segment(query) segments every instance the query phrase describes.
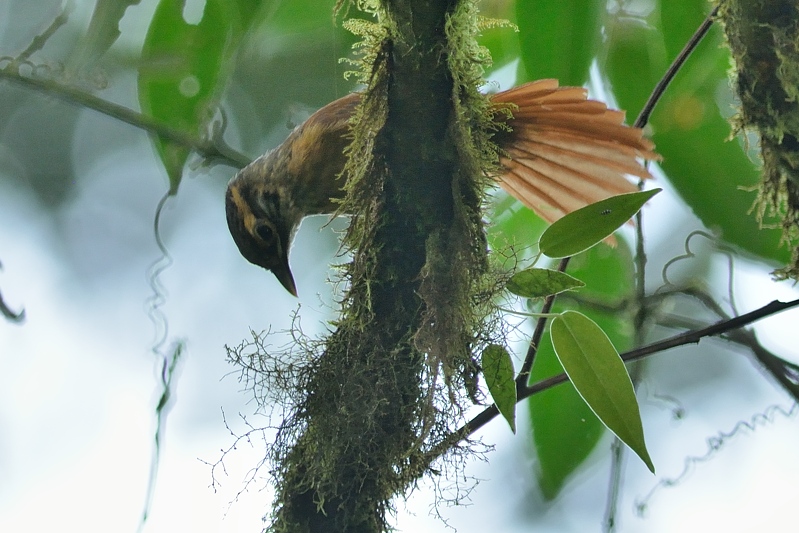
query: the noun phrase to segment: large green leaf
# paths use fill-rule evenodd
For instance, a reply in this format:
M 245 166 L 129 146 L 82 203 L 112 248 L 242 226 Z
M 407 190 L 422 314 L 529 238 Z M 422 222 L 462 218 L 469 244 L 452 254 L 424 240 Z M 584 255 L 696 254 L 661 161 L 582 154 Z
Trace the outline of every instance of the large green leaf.
M 515 414 L 516 410 L 517 394 L 513 364 L 509 353 L 502 345 L 491 344 L 482 352 L 481 364 L 487 387 L 499 411 L 509 424 L 512 431 L 516 433 Z
M 622 360 L 612 343 L 599 326 L 589 318 L 577 311 L 567 311 L 552 320 L 550 332 L 556 354 L 575 388 L 601 421 L 639 456 L 654 474 L 655 469 L 646 447 L 640 413 L 633 385 Z
M 766 260 L 784 262 L 789 258 L 788 250 L 779 247 L 780 231 L 775 229 L 761 229 L 750 210 L 756 195 L 751 189 L 759 182 L 760 169 L 747 154 L 739 140 L 729 140 L 731 128 L 726 118 L 733 112 L 733 101 L 728 81 L 729 55 L 723 44 L 720 28 L 714 27 L 693 53 L 666 92 L 651 118 L 656 149 L 664 158 L 661 165 L 675 189 L 706 227 L 719 232 L 726 241 Z M 620 18 L 611 24 L 608 42 L 606 72 L 620 106 L 638 112 L 650 90 L 702 21 L 712 5 L 704 0 L 674 0 L 659 3 L 659 8 L 646 20 Z
M 184 2 L 180 0 L 161 0 L 150 23 L 143 47 L 138 80 L 139 99 L 143 112 L 173 128 L 196 137 L 201 136 L 210 119 L 220 91 L 224 83 L 224 63 L 231 51 L 233 27 L 238 27 L 237 13 L 233 4 L 225 0 L 206 0 L 201 19 L 195 24 L 184 20 Z M 170 194 L 176 194 L 182 175 L 182 170 L 190 152 L 188 148 L 156 137 L 156 148 L 167 171 L 170 183 Z
M 654 189 L 614 196 L 586 206 L 568 214 L 555 222 L 544 231 L 539 242 L 539 246 L 542 253 L 553 258 L 560 258 L 572 256 L 582 252 L 603 241 L 630 219 L 653 196 L 662 190 Z
M 520 82 L 533 79 L 554 78 L 560 80 L 560 85 L 582 86 L 588 78 L 589 68 L 595 56 L 599 44 L 602 18 L 606 3 L 599 0 L 516 0 L 516 22 L 520 30 L 521 62 L 525 72 L 520 73 Z
M 547 500 L 556 497 L 572 473 L 583 464 L 604 433 L 604 427 L 569 382 L 534 395 L 528 401 L 539 486 Z M 571 259 L 568 272 L 586 282 L 586 287 L 580 291 L 580 296 L 612 305 L 632 295 L 634 278 L 630 250 L 623 240 L 614 248 L 601 244 Z M 631 346 L 633 333 L 628 315 L 586 307 L 581 311 L 599 324 L 619 349 L 627 349 Z M 541 341 L 531 373 L 531 383 L 562 373 L 563 369 L 554 353 L 547 331 Z M 552 311 L 560 311 L 579 307 L 577 303 L 562 295 Z
M 730 62 L 728 50 L 723 46 L 720 28 L 716 26 L 710 32 L 675 79 L 652 118 L 656 134 L 654 139 L 664 157 L 663 167 L 678 192 L 707 227 L 719 231 L 725 240 L 761 257 L 784 262 L 789 258 L 788 250 L 779 246 L 781 231 L 774 229 L 761 229 L 750 211 L 756 194 L 751 190 L 759 181 L 760 169 L 747 154 L 739 140 L 729 140 L 731 128 L 727 119 L 734 109 L 728 76 Z M 661 5 L 662 32 L 670 54 L 678 48 L 673 35 L 684 35 L 699 24 L 711 5 L 705 4 L 698 9 L 698 0 L 674 2 Z M 672 13 L 679 6 L 680 12 Z
M 640 112 L 667 67 L 666 56 L 661 33 L 646 20 L 619 13 L 609 21 L 606 30 L 608 37 L 601 65 L 608 79 L 614 97 L 619 107 L 627 112 L 627 122 L 632 123 Z

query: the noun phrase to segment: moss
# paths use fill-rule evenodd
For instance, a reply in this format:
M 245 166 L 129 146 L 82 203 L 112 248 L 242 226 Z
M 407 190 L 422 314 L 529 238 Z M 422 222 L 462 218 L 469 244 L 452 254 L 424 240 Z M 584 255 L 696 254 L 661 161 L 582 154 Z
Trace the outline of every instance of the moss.
M 489 272 L 482 209 L 487 176 L 496 170 L 497 151 L 490 139 L 494 111 L 479 90 L 489 55 L 474 40 L 480 24 L 474 0 L 397 0 L 348 2 L 340 1 L 341 12 L 361 10 L 344 24 L 361 37 L 352 71 L 366 87 L 353 119 L 347 164 L 341 177 L 347 181 L 341 211 L 354 214 L 342 244 L 353 252 L 353 261 L 344 267 L 343 276 L 349 283 L 335 331 L 319 343 L 299 342 L 296 355 L 264 355 L 259 345 L 248 366 L 267 369 L 255 380 L 275 394 L 286 411 L 271 455 L 278 490 L 270 530 L 277 532 L 335 531 L 384 532 L 394 496 L 406 494 L 421 475 L 433 472 L 430 462 L 462 418 L 468 404 L 479 400 L 477 382 L 479 367 L 473 356 L 497 334 L 491 303 L 503 285 Z
M 776 216 L 782 220 L 783 239 L 793 250 L 791 263 L 774 273 L 779 278 L 792 278 L 799 281 L 799 7 L 794 0 L 728 0 L 720 3 L 719 13 L 735 63 L 734 86 L 741 103 L 740 111 L 733 120 L 733 126 L 738 131 L 745 129 L 755 131 L 760 137 L 761 156 L 763 163 L 763 176 L 755 210 L 761 222 L 767 217 Z

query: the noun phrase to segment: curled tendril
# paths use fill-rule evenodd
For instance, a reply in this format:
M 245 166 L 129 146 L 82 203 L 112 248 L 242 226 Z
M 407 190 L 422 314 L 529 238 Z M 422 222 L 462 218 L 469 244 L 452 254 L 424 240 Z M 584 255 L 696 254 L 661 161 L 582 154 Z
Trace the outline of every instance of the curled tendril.
M 54 65 L 46 64 L 34 64 L 32 75 L 35 77 L 48 78 L 55 79 L 60 77 L 64 72 L 64 65 L 59 62 Z
M 669 411 L 673 422 L 681 422 L 687 415 L 688 409 L 681 399 L 675 396 L 657 391 L 655 385 L 646 379 L 642 379 L 637 390 L 641 404 L 645 403 L 658 409 Z
M 706 450 L 704 454 L 685 457 L 682 471 L 677 476 L 670 478 L 661 478 L 657 483 L 643 498 L 637 499 L 635 506 L 636 514 L 640 517 L 644 517 L 650 502 L 660 489 L 672 487 L 683 483 L 686 479 L 698 466 L 715 458 L 725 445 L 745 432 L 756 432 L 759 428 L 773 425 L 777 422 L 777 418 L 790 419 L 796 417 L 799 412 L 799 403 L 795 402 L 787 407 L 775 404 L 768 407 L 762 412 L 756 413 L 748 419 L 740 420 L 729 432 L 720 431 L 715 435 L 708 437 L 706 441 Z
M 24 75 L 22 71 L 23 67 L 27 67 L 30 71 L 31 75 L 34 71 L 35 73 L 36 65 L 32 62 L 25 59 L 16 58 L 8 56 L 3 56 L 5 57 L 0 58 L 0 61 L 5 61 L 8 63 L 3 67 L 3 71 L 4 70 L 10 71 L 20 76 Z
M 738 315 L 737 305 L 735 301 L 734 290 L 734 263 L 733 250 L 721 243 L 716 235 L 700 230 L 695 230 L 688 235 L 685 240 L 684 247 L 685 253 L 671 259 L 664 264 L 661 273 L 663 284 L 655 293 L 659 293 L 677 287 L 668 277 L 668 271 L 678 262 L 696 257 L 696 253 L 691 248 L 691 242 L 696 237 L 703 237 L 711 242 L 716 251 L 727 257 L 728 269 L 727 296 L 730 307 L 734 315 Z
M 716 237 L 706 232 L 699 230 L 695 230 L 688 235 L 684 242 L 684 247 L 685 253 L 675 257 L 666 262 L 662 268 L 661 275 L 663 281 L 663 285 L 658 291 L 678 286 L 670 280 L 668 276 L 668 271 L 676 264 L 682 261 L 695 258 L 696 254 L 691 248 L 691 240 L 698 236 L 704 237 L 714 244 L 716 243 Z

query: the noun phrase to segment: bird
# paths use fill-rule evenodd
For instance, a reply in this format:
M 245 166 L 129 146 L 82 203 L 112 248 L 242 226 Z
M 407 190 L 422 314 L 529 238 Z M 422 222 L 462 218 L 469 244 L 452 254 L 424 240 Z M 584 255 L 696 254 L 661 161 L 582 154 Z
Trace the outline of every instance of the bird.
M 505 120 L 507 127 L 498 130 L 492 139 L 499 148 L 499 171 L 494 177 L 498 185 L 549 223 L 577 209 L 612 196 L 636 191 L 637 187 L 626 175 L 647 179 L 652 177 L 643 161 L 661 159 L 642 129 L 624 125 L 625 112 L 608 108 L 605 103 L 589 99 L 585 88 L 560 86 L 557 80 L 545 78 L 490 95 L 492 105 L 512 110 Z M 293 130 L 282 144 L 259 157 L 240 171 L 229 181 L 226 192 L 226 218 L 231 235 L 241 254 L 247 261 L 272 272 L 283 287 L 296 298 L 297 289 L 289 264 L 289 252 L 293 236 L 305 216 L 334 213 L 343 195 L 343 180 L 338 179 L 345 165 L 350 119 L 360 101 L 361 93 L 351 93 L 324 106 Z

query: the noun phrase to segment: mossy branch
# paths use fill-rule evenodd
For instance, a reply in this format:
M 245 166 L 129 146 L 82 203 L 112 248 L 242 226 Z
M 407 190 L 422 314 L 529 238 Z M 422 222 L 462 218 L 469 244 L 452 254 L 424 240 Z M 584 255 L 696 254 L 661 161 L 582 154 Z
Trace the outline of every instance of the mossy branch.
M 311 363 L 303 387 L 305 396 L 283 422 L 274 460 L 278 471 L 277 505 L 271 530 L 279 532 L 331 531 L 385 532 L 388 528 L 386 516 L 394 497 L 406 493 L 420 475 L 430 471 L 422 460 L 427 450 L 461 420 L 466 396 L 476 394 L 477 365 L 473 359 L 474 348 L 484 341 L 483 314 L 491 297 L 483 281 L 487 268 L 487 251 L 481 213 L 483 176 L 496 159 L 487 135 L 491 118 L 486 97 L 478 93 L 485 55 L 475 43 L 477 16 L 474 0 L 386 0 L 382 3 L 364 2 L 381 27 L 350 23 L 363 37 L 360 79 L 368 84 L 352 122 L 349 160 L 344 173 L 347 195 L 341 210 L 354 215 L 343 244 L 354 252 L 344 274 L 350 283 L 336 331 L 325 341 L 324 352 Z
M 775 273 L 777 277 L 799 279 L 799 5 L 793 0 L 724 0 L 719 2 L 718 15 L 722 23 L 735 64 L 734 87 L 741 104 L 740 113 L 732 120 L 735 130 L 752 130 L 760 136 L 761 157 L 764 165 L 759 197 L 755 210 L 760 221 L 774 214 L 782 220 L 783 240 L 793 247 L 791 263 Z

